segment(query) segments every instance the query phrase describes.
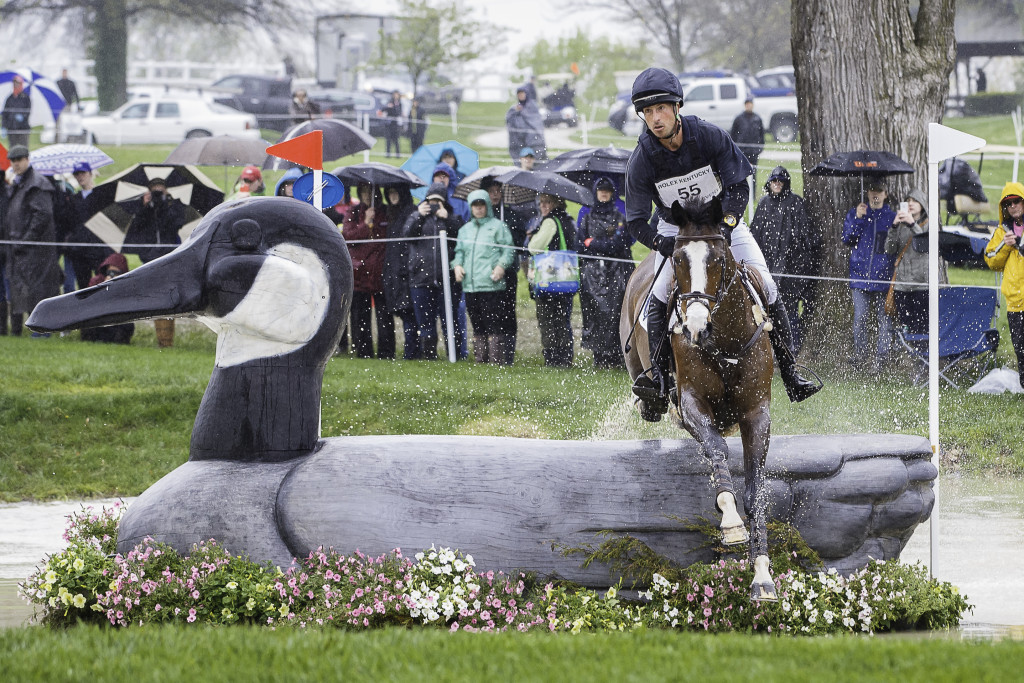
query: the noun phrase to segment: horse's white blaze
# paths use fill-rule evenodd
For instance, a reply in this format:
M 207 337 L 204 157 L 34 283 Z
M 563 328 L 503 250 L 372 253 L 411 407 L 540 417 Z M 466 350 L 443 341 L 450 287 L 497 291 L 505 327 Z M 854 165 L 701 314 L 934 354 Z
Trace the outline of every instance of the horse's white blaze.
M 683 248 L 686 254 L 690 269 L 690 291 L 704 293 L 707 286 L 707 261 L 709 253 L 709 248 L 707 242 L 699 240 L 688 242 Z M 690 334 L 691 341 L 696 342 L 700 333 L 706 329 L 710 315 L 710 311 L 705 302 L 698 300 L 690 300 L 684 308 L 686 316 L 685 325 Z

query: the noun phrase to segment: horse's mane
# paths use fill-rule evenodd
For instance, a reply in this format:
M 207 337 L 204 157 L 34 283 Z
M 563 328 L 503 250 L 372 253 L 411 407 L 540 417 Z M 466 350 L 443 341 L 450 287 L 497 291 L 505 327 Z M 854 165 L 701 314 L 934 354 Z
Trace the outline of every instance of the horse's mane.
M 671 214 L 674 224 L 680 227 L 685 227 L 692 224 L 698 226 L 718 226 L 723 216 L 721 202 L 716 196 L 709 201 L 703 201 L 698 197 L 688 199 L 682 202 L 678 201 L 674 202 L 671 207 Z

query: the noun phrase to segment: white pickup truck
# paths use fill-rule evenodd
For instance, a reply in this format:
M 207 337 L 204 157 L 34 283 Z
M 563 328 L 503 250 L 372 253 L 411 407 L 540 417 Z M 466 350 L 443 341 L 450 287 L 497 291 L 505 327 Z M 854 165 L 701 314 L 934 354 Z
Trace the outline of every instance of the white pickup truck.
M 696 79 L 684 85 L 684 114 L 697 116 L 729 131 L 735 118 L 743 111 L 745 101 L 750 94 L 746 81 L 740 77 Z M 797 113 L 797 101 L 794 95 L 787 96 L 754 97 L 754 112 L 760 116 L 766 128 L 779 143 L 787 143 L 795 141 L 798 132 Z
M 728 76 L 700 78 L 683 81 L 684 103 L 682 111 L 683 115 L 695 115 L 730 132 L 734 120 L 744 109 L 744 103 L 751 91 L 744 78 Z M 754 110 L 761 118 L 768 132 L 780 143 L 789 143 L 796 140 L 798 130 L 797 101 L 795 95 L 754 97 Z M 622 133 L 635 137 L 642 129 L 642 121 L 632 113 L 632 109 L 627 100 L 619 109 L 628 109 L 628 115 L 622 117 Z

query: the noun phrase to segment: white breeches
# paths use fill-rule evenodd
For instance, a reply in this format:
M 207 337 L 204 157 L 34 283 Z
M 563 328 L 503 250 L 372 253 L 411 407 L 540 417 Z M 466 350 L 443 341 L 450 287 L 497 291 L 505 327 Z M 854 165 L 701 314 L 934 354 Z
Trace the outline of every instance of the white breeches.
M 765 292 L 769 304 L 774 303 L 778 295 L 777 286 L 769 271 L 761 249 L 752 235 L 745 221 L 741 220 L 737 226 L 732 230 L 730 245 L 735 260 L 744 262 L 758 270 L 764 280 Z M 667 265 L 660 270 L 653 286 L 652 295 L 664 303 L 668 300 L 670 284 L 673 277 L 673 270 Z M 658 233 L 673 238 L 678 234 L 678 227 L 661 220 L 658 225 Z M 655 269 L 657 273 L 666 257 L 656 253 Z

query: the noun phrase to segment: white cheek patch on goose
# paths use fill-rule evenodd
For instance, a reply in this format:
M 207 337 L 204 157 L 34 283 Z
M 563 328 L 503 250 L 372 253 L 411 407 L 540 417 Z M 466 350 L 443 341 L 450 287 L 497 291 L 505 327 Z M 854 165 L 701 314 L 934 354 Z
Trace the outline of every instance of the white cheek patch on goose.
M 270 249 L 249 291 L 236 307 L 224 317 L 201 316 L 197 318 L 218 334 L 216 361 L 217 367 L 227 367 L 260 358 L 282 355 L 292 352 L 311 340 L 319 329 L 326 315 L 329 296 L 329 283 L 325 267 L 314 251 L 294 244 L 280 244 Z
M 703 241 L 691 241 L 684 246 L 690 268 L 690 291 L 704 293 L 707 286 L 707 259 L 709 251 L 707 243 Z M 691 339 L 695 342 L 698 336 L 707 326 L 709 311 L 705 303 L 700 299 L 689 301 L 686 311 L 685 325 L 689 331 Z

